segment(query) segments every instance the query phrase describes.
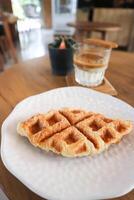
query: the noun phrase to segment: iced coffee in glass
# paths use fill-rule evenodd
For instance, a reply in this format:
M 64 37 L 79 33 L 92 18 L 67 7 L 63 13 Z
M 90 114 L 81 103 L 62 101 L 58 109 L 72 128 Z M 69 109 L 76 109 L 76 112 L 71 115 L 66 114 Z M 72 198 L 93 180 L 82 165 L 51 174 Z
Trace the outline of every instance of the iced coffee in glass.
M 78 43 L 74 45 L 74 57 L 73 62 L 74 60 L 75 79 L 78 83 L 84 86 L 97 86 L 101 84 L 104 78 L 104 76 L 106 69 L 107 69 L 111 53 L 112 48 L 116 48 L 118 44 L 111 42 L 98 39 L 87 39 L 82 43 Z

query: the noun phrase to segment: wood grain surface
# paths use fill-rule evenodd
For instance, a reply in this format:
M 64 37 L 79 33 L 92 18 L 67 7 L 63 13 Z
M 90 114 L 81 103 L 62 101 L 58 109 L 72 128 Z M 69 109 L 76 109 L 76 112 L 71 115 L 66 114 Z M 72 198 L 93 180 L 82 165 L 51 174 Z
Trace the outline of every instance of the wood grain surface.
M 34 59 L 23 63 L 19 63 L 4 72 L 0 76 L 0 126 L 3 121 L 8 115 L 18 102 L 27 97 L 35 94 L 49 90 L 55 88 L 66 86 L 65 77 L 55 76 L 51 75 L 51 70 L 48 57 L 44 56 L 44 57 Z M 113 52 L 111 57 L 109 69 L 107 71 L 106 76 L 114 86 L 118 92 L 117 98 L 121 99 L 134 106 L 134 65 L 133 67 L 134 59 L 134 54 L 130 53 L 125 53 L 116 51 Z M 0 160 L 0 185 L 2 185 L 6 193 L 10 200 L 44 200 L 32 192 L 27 188 L 18 180 L 11 174 L 8 171 L 3 164 Z M 129 193 L 123 197 L 115 198 L 117 200 L 134 200 L 134 190 Z

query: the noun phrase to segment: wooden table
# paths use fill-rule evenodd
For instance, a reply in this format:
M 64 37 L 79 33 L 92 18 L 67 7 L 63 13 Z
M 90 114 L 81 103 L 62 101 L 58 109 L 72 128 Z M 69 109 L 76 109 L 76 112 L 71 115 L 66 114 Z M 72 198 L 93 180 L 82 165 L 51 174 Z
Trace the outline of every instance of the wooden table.
M 25 98 L 29 96 L 55 88 L 59 87 L 66 86 L 65 77 L 53 76 L 51 72 L 49 61 L 47 57 L 40 57 L 42 58 L 37 58 L 23 63 L 19 63 L 15 65 L 11 68 L 0 74 L 0 80 L 0 125 L 3 121 L 12 110 L 18 102 Z M 134 88 L 134 69 L 133 65 L 134 61 L 134 54 L 130 53 L 126 53 L 115 51 L 112 55 L 109 68 L 107 72 L 107 77 L 115 87 L 119 93 L 118 98 L 122 99 L 129 103 L 129 104 L 134 105 L 134 98 L 133 94 Z M 7 170 L 3 164 L 0 160 L 0 183 L 4 188 L 5 192 L 11 200 L 43 200 L 27 188 L 18 180 L 11 174 Z M 115 199 L 118 200 L 134 200 L 134 190 L 128 194 L 122 197 Z
M 107 39 L 108 32 L 112 32 L 119 31 L 120 29 L 120 28 L 119 24 L 112 23 L 102 22 L 97 22 L 81 21 L 77 21 L 73 23 L 68 23 L 67 25 L 71 27 L 74 27 L 76 30 L 76 35 L 82 35 L 84 33 L 89 34 L 93 31 L 96 32 L 100 32 L 101 34 L 101 38 L 105 40 Z

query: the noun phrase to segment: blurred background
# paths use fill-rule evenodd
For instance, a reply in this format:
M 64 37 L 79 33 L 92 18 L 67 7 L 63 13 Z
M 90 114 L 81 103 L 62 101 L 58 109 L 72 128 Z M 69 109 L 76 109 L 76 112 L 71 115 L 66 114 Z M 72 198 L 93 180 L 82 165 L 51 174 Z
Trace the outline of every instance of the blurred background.
M 47 46 L 53 39 L 56 36 L 62 35 L 72 37 L 77 41 L 81 41 L 85 38 L 92 37 L 100 38 L 117 42 L 120 50 L 125 51 L 134 52 L 134 0 L 65 0 L 0 0 L 0 63 L 1 69 L 6 69 L 13 63 L 19 60 L 19 61 L 26 60 L 41 56 L 47 54 Z

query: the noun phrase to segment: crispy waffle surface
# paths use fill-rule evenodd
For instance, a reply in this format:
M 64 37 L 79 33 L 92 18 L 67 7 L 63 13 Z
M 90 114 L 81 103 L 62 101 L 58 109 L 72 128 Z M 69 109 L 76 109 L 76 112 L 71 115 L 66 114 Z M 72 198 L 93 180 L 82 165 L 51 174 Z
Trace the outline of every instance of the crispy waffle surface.
M 118 143 L 124 135 L 130 133 L 132 129 L 132 125 L 130 121 L 126 121 L 115 119 L 106 118 L 104 115 L 79 109 L 69 108 L 65 108 L 58 110 L 52 110 L 45 114 L 38 114 L 23 122 L 20 122 L 17 127 L 17 132 L 21 135 L 27 137 L 31 143 L 35 146 L 47 151 L 52 151 L 55 153 L 60 154 L 66 157 L 78 157 L 98 154 L 103 151 L 107 149 L 111 144 Z

